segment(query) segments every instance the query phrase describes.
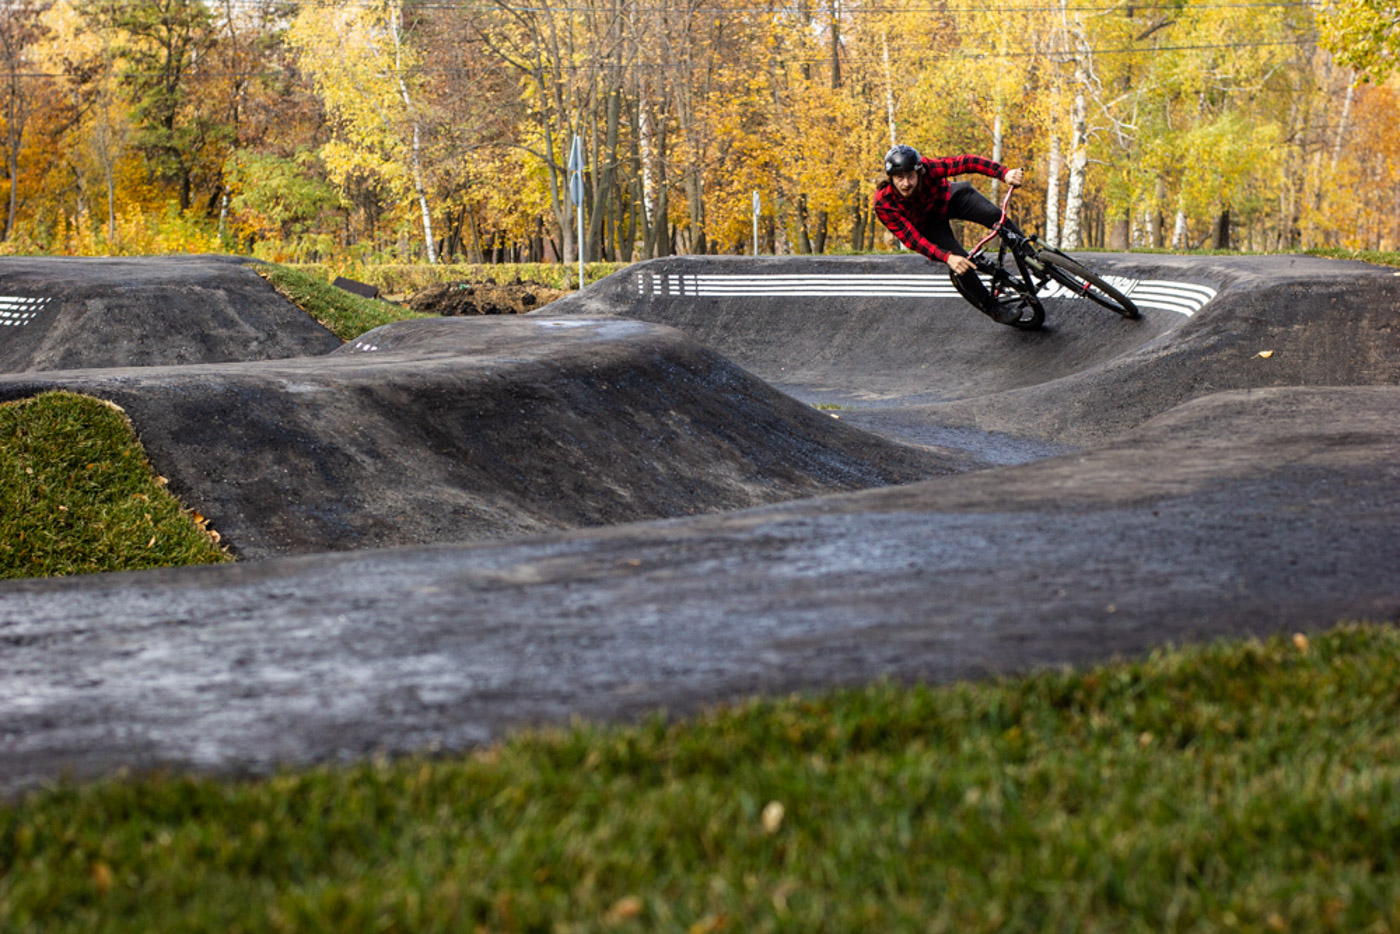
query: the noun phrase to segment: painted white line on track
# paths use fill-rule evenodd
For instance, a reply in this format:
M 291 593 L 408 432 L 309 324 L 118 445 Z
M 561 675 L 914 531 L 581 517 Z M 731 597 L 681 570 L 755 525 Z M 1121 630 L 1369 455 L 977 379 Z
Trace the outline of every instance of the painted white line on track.
M 52 299 L 43 297 L 0 296 L 0 326 L 20 326 L 28 323 L 34 319 Z
M 706 297 L 954 297 L 959 294 L 949 280 L 940 276 L 862 274 L 754 275 L 637 273 L 634 279 L 639 297 L 656 299 Z M 1217 294 L 1216 289 L 1195 283 L 1167 280 L 1143 280 L 1114 276 L 1104 276 L 1105 281 L 1119 290 L 1140 307 L 1168 310 L 1190 317 Z M 1044 298 L 1076 297 L 1074 293 L 1059 284 L 1053 283 L 1041 293 Z

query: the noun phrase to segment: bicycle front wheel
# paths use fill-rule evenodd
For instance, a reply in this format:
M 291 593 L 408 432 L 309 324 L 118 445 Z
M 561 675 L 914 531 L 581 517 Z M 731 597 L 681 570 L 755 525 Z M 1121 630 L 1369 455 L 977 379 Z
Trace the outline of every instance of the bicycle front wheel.
M 1045 312 L 1033 289 L 1029 287 L 1018 277 L 1013 276 L 1003 268 L 997 270 L 990 282 L 985 284 L 999 306 L 1017 308 L 1019 317 L 1008 326 L 1023 330 L 1037 330 L 1044 324 Z M 972 307 L 982 310 L 981 297 L 970 291 L 959 276 L 949 270 L 949 277 L 956 290 Z
M 1086 297 L 1100 305 L 1130 319 L 1140 319 L 1140 313 L 1136 306 L 1118 290 L 1076 260 L 1056 250 L 1044 248 L 1036 256 L 1045 264 L 1048 275 L 1076 295 Z

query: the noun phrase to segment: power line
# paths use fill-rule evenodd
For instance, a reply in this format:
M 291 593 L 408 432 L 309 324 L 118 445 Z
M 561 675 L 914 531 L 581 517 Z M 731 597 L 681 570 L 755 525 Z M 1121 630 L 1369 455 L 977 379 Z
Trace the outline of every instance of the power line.
M 1263 0 L 1259 2 L 1217 2 L 1183 5 L 1175 3 L 1133 3 L 1125 1 L 1106 5 L 1080 6 L 1054 4 L 998 7 L 994 6 L 870 6 L 841 10 L 840 18 L 885 14 L 918 13 L 951 14 L 982 13 L 1000 14 L 1029 12 L 1070 13 L 1100 13 L 1128 11 L 1133 14 L 1161 12 L 1183 14 L 1199 10 L 1238 9 L 1322 8 L 1321 0 Z M 668 6 L 632 6 L 610 10 L 594 6 L 531 6 L 493 3 L 485 0 L 409 0 L 409 9 L 452 11 L 485 11 L 531 13 L 671 13 L 688 15 L 715 14 L 785 15 L 797 12 L 793 7 L 730 8 L 715 6 L 680 7 Z M 306 5 L 302 0 L 206 0 L 205 5 L 212 8 L 223 6 L 294 11 Z M 105 0 L 106 7 L 133 6 L 147 0 Z M 14 7 L 47 8 L 48 2 L 9 4 Z
M 1104 55 L 1149 54 L 1177 51 L 1207 51 L 1233 49 L 1281 47 L 1312 44 L 1310 37 L 1291 40 L 1175 45 L 1169 46 L 1077 49 L 1064 52 L 1016 51 L 987 52 L 957 49 L 940 56 L 949 59 L 987 60 L 1037 57 L 1054 58 L 1073 58 L 1079 55 L 1099 56 Z M 550 66 L 551 70 L 577 71 L 598 68 L 683 68 L 708 67 L 705 62 L 676 60 L 653 62 L 594 62 L 586 65 L 557 63 Z M 724 59 L 722 65 L 769 65 L 792 66 L 830 64 L 830 55 L 815 58 L 790 58 L 778 57 L 765 61 L 739 58 Z M 296 69 L 271 69 L 236 71 L 194 69 L 191 73 L 202 77 L 222 77 L 245 78 L 286 76 Z M 404 74 L 454 74 L 472 72 L 481 69 L 444 65 L 419 65 L 403 69 Z M 72 76 L 61 72 L 18 72 L 13 77 L 27 79 L 55 79 Z M 845 65 L 875 63 L 875 60 L 847 54 L 842 60 Z M 162 77 L 162 72 L 124 72 L 119 77 L 149 78 Z
M 1093 55 L 1146 54 L 1175 51 L 1207 51 L 1231 49 L 1280 47 L 1311 44 L 1310 39 L 1264 42 L 1244 42 L 1163 46 L 1151 48 L 1113 48 L 1078 50 L 1062 53 L 1047 53 L 1030 51 L 988 52 L 956 50 L 942 57 L 977 61 L 1026 57 L 1071 58 L 1081 54 Z M 642 68 L 651 69 L 708 67 L 703 63 L 694 61 L 670 61 L 666 62 L 595 62 L 587 65 L 561 64 L 552 65 L 550 69 L 576 71 L 598 68 Z M 763 63 L 749 59 L 725 59 L 724 65 L 776 65 L 780 66 L 825 65 L 830 63 L 830 56 L 816 58 L 787 59 L 779 57 Z M 286 76 L 291 69 L 265 70 L 223 71 L 199 70 L 193 73 L 203 77 L 247 78 Z M 404 74 L 461 74 L 480 70 L 461 66 L 421 65 L 403 69 Z M 17 78 L 34 79 L 70 77 L 64 73 L 40 72 L 16 73 Z M 122 72 L 121 77 L 153 78 L 163 76 L 158 72 Z M 842 59 L 845 65 L 872 63 L 876 60 L 848 56 Z

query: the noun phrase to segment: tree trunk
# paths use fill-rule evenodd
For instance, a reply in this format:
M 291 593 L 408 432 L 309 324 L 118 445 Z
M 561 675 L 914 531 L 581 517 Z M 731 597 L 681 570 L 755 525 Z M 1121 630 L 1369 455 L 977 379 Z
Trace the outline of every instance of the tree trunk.
M 589 225 L 589 241 L 593 246 L 593 258 L 598 259 L 607 246 L 603 235 L 604 223 L 609 213 L 605 206 L 614 195 L 621 109 L 621 92 L 614 88 L 609 94 L 605 107 L 605 122 L 603 148 L 595 162 L 593 177 L 593 210 Z
M 1148 243 L 1155 248 L 1161 248 L 1164 244 L 1164 238 L 1162 206 L 1166 198 L 1166 183 L 1164 178 L 1159 175 L 1156 180 L 1155 193 L 1155 203 L 1151 205 L 1148 213 L 1149 223 L 1149 230 Z
M 1221 212 L 1215 226 L 1215 248 L 1225 250 L 1231 248 L 1231 231 L 1230 210 L 1227 205 Z
M 1059 235 L 1059 179 L 1062 168 L 1062 159 L 1059 135 L 1052 131 L 1049 142 L 1049 163 L 1047 173 L 1047 192 L 1046 197 L 1044 239 L 1046 243 L 1052 246 L 1058 245 Z
M 852 219 L 850 239 L 850 243 L 852 251 L 861 251 L 865 237 L 865 225 L 867 221 L 865 207 L 858 191 L 853 194 L 851 204 L 851 215 Z
M 893 96 L 887 33 L 882 33 L 882 51 L 884 71 L 887 116 L 890 144 L 891 149 L 897 143 L 896 130 L 896 114 Z
M 1003 115 L 998 111 L 994 117 L 991 161 L 1001 163 L 1003 155 Z M 994 178 L 991 183 L 992 202 L 999 204 L 1001 199 L 1000 188 L 1000 180 Z
M 1173 249 L 1178 250 L 1182 249 L 1186 246 L 1187 230 L 1187 217 L 1184 209 L 1178 208 L 1176 213 L 1172 238 L 1171 245 Z
M 1109 230 L 1108 239 L 1108 249 L 1121 252 L 1130 249 L 1131 222 L 1130 218 L 1125 216 L 1114 220 Z
M 400 98 L 407 112 L 412 115 L 411 148 L 411 171 L 416 197 L 420 210 L 428 264 L 437 264 L 436 243 L 432 225 L 431 212 L 428 204 L 422 162 L 422 151 L 420 123 L 403 76 L 401 24 L 402 8 L 396 2 L 390 10 L 390 29 L 394 45 L 395 63 L 395 76 Z
M 805 193 L 798 197 L 797 210 L 799 223 L 798 227 L 799 241 L 798 248 L 801 255 L 810 255 L 812 251 L 812 246 L 808 231 L 808 212 Z
M 1332 149 L 1330 163 L 1330 173 L 1334 174 L 1339 160 L 1354 101 L 1355 91 L 1355 82 L 1348 84 L 1347 90 Z
M 1087 97 L 1083 89 L 1086 80 L 1081 67 L 1076 76 L 1076 87 L 1072 112 L 1072 129 L 1070 155 L 1068 167 L 1069 172 L 1063 226 L 1059 245 L 1068 250 L 1078 249 L 1081 245 L 1081 218 L 1088 160 L 1088 116 Z
M 694 166 L 686 173 L 686 190 L 689 212 L 690 251 L 702 255 L 708 253 L 708 245 L 706 236 L 703 199 L 704 195 L 704 183 L 702 173 L 698 167 Z

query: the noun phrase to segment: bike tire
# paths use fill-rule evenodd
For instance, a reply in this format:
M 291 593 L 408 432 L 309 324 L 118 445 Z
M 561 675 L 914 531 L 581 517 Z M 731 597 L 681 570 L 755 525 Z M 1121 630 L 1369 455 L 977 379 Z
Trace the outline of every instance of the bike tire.
M 1046 265 L 1046 274 L 1076 295 L 1082 296 L 1129 319 L 1139 319 L 1141 315 L 1135 304 L 1115 288 L 1076 260 L 1056 250 L 1042 248 L 1037 255 L 1038 259 Z
M 1005 273 L 1005 284 L 1015 294 L 1015 298 L 1002 300 L 1014 302 L 1023 306 L 1022 317 L 1006 326 L 1024 330 L 1037 330 L 1043 326 L 1045 319 L 1045 312 L 1043 306 L 1032 289 L 1015 288 L 1012 275 Z M 959 276 L 953 274 L 950 269 L 949 276 L 955 289 L 970 305 L 981 311 L 977 298 L 966 289 Z M 1029 310 L 1028 316 L 1025 309 Z

